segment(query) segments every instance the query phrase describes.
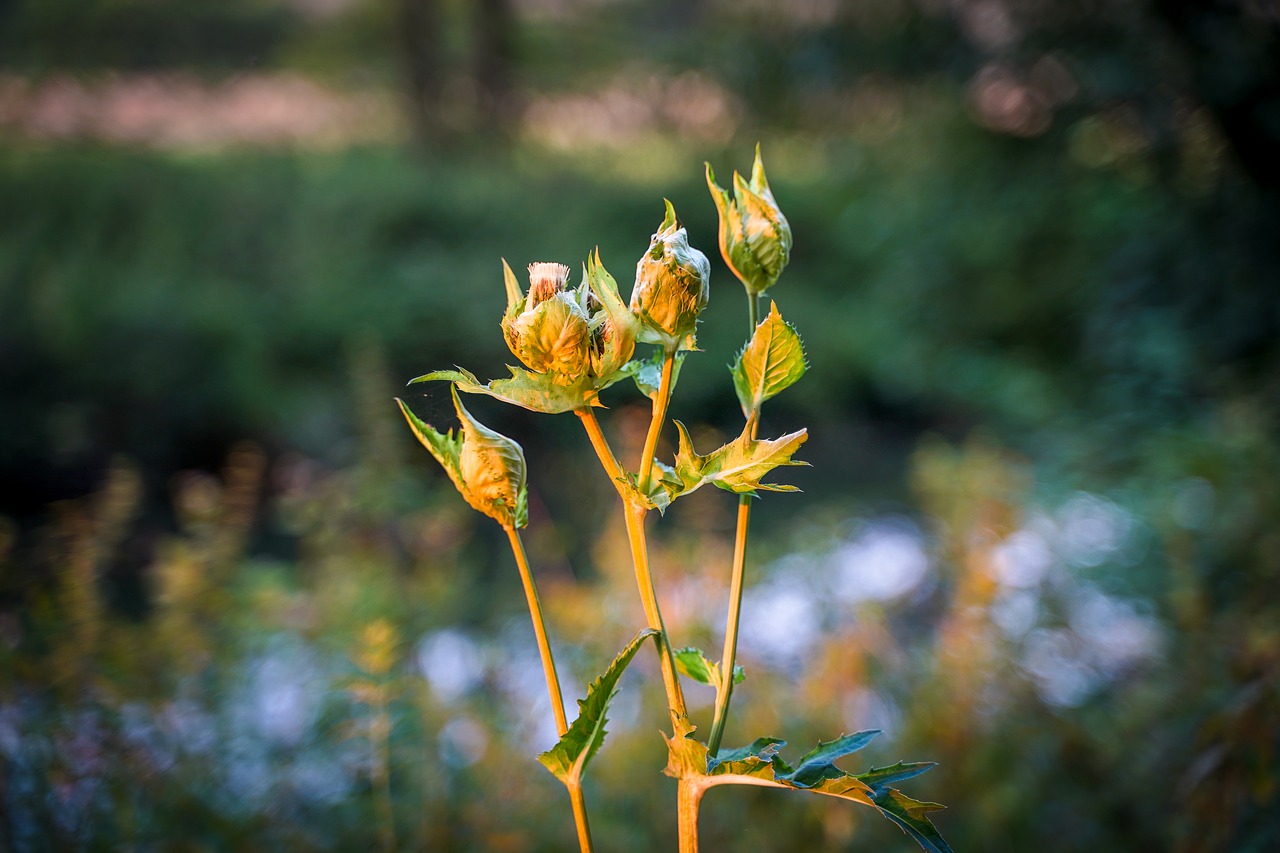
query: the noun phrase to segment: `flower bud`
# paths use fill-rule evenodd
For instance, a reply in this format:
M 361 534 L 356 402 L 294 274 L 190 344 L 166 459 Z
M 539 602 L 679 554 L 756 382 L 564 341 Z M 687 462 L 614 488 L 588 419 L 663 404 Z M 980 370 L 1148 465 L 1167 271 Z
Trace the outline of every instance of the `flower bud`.
M 521 296 L 513 275 L 504 260 L 504 272 L 507 280 L 508 308 L 502 322 L 504 336 L 513 354 L 532 371 L 542 374 L 550 374 L 557 383 L 567 385 L 584 375 L 590 369 L 592 353 L 588 313 L 579 293 L 566 289 L 569 267 L 555 263 L 530 263 L 530 289 L 527 296 Z
M 686 230 L 677 227 L 675 211 L 671 203 L 666 200 L 666 215 L 660 229 L 652 236 L 650 246 L 637 265 L 636 277 L 629 308 L 641 323 L 639 339 L 644 342 L 661 344 L 665 347 L 689 346 L 699 315 L 708 303 L 710 266 L 705 255 L 689 245 Z
M 758 145 L 750 183 L 735 171 L 733 178 L 734 199 L 730 199 L 728 192 L 717 185 L 710 163 L 706 168 L 707 183 L 719 212 L 719 244 L 725 262 L 753 296 L 758 296 L 774 284 L 789 261 L 792 244 L 792 233 L 788 222 L 781 212 L 768 185 Z
M 452 429 L 442 434 L 413 414 L 401 400 L 396 401 L 414 434 L 439 462 L 468 504 L 478 511 L 493 518 L 505 527 L 524 527 L 527 522 L 526 465 L 522 450 L 516 442 L 479 423 L 463 406 L 454 384 L 451 389 L 456 412 L 461 423 L 461 432 L 456 434 Z
M 526 500 L 526 464 L 520 444 L 477 422 L 461 403 L 455 386 L 452 391 L 456 412 L 462 424 L 462 443 L 458 461 L 463 496 L 473 508 L 496 519 L 505 526 L 523 526 Z

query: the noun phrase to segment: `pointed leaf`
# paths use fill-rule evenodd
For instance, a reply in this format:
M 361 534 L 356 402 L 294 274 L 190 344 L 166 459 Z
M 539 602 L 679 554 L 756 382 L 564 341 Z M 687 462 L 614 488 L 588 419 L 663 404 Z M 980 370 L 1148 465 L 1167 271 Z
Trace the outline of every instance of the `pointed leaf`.
M 688 647 L 674 651 L 678 671 L 694 681 L 719 688 L 722 676 L 719 663 L 710 661 L 701 650 L 693 647 Z M 745 680 L 746 676 L 744 668 L 738 664 L 734 666 L 734 683 L 738 684 Z
M 675 462 L 675 472 L 681 483 L 679 494 L 687 494 L 708 483 L 734 493 L 754 495 L 756 490 L 779 491 L 799 491 L 793 486 L 764 483 L 760 480 L 776 467 L 808 465 L 792 459 L 792 455 L 807 438 L 807 430 L 802 429 L 773 440 L 751 439 L 748 427 L 734 440 L 706 456 L 696 454 L 687 430 L 681 422 L 675 421 L 680 439 Z
M 622 368 L 623 373 L 632 377 L 641 393 L 652 400 L 660 390 L 661 377 L 664 355 L 662 349 L 655 349 L 649 358 L 633 359 Z M 682 350 L 676 352 L 672 371 L 671 390 L 674 392 L 680 373 L 680 369 L 688 352 Z
M 927 816 L 928 812 L 946 808 L 938 804 L 914 800 L 895 789 L 890 788 L 873 795 L 873 802 L 883 815 L 895 823 L 924 849 L 930 853 L 954 853 L 951 848 Z
M 878 730 L 867 730 L 844 736 L 830 742 L 820 742 L 817 747 L 801 758 L 794 771 L 784 779 L 800 787 L 811 787 L 823 779 L 832 779 L 847 776 L 845 772 L 835 767 L 833 762 L 839 758 L 859 750 L 872 741 L 881 732 Z
M 459 461 L 462 445 L 462 434 L 451 429 L 446 433 L 440 433 L 415 415 L 400 398 L 394 398 L 414 434 L 422 444 L 442 466 L 453 483 L 461 491 L 466 491 L 462 481 Z
M 483 384 L 471 373 L 462 369 L 437 371 L 414 378 L 409 384 L 430 381 L 453 381 L 460 391 L 487 395 L 532 411 L 554 414 L 570 411 L 588 406 L 599 406 L 598 393 L 585 378 L 568 385 L 558 384 L 552 374 L 536 374 L 518 367 L 507 366 L 513 376 Z
M 721 752 L 717 757 L 708 759 L 708 773 L 712 775 L 743 775 L 773 779 L 773 761 L 781 747 L 785 746 L 786 741 L 771 737 L 762 737 L 745 747 Z
M 618 680 L 645 640 L 659 633 L 651 629 L 644 629 L 619 654 L 604 673 L 589 686 L 586 698 L 579 701 L 579 715 L 554 747 L 539 756 L 539 760 L 550 772 L 567 785 L 579 782 L 586 765 L 605 740 L 608 704 L 615 693 Z
M 935 762 L 904 762 L 900 761 L 892 765 L 881 768 L 873 768 L 865 773 L 857 774 L 856 778 L 876 790 L 887 787 L 891 783 L 915 777 L 937 766 Z
M 762 403 L 798 381 L 807 369 L 801 340 L 791 325 L 785 322 L 778 311 L 775 303 L 771 303 L 770 313 L 756 328 L 750 341 L 739 354 L 731 369 L 735 388 L 744 413 L 748 417 L 754 412 L 758 412 Z

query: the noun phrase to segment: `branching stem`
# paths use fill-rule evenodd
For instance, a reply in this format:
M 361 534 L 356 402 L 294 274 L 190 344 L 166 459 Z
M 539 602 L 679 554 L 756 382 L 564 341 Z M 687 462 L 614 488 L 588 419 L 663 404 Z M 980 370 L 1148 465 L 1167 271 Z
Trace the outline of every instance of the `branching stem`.
M 676 350 L 674 346 L 665 349 L 659 389 L 652 406 L 652 417 L 639 466 L 638 485 L 641 495 L 648 495 L 651 484 L 651 478 L 657 444 L 664 422 L 671 395 L 671 384 Z

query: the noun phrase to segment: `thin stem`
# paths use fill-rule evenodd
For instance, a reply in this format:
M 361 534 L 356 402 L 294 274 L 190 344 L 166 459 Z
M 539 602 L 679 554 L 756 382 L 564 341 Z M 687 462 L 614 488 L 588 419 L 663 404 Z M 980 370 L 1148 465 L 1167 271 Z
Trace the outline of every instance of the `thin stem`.
M 673 653 L 660 610 L 649 564 L 644 526 L 646 511 L 643 507 L 632 504 L 625 508 L 626 525 L 637 582 L 649 627 L 658 631 L 661 648 L 660 666 L 675 734 L 680 737 L 687 728 L 687 710 L 681 687 L 676 672 Z
M 538 594 L 521 537 L 514 525 L 506 525 L 505 529 L 520 573 L 538 645 L 558 734 L 562 737 L 569 729 L 560 687 Z M 584 797 L 580 781 L 568 786 L 581 853 L 592 853 L 593 849 L 587 817 Z
M 626 501 L 627 497 L 624 487 L 622 470 L 613 453 L 602 431 L 593 409 L 589 408 L 575 410 L 584 426 L 594 449 L 601 463 L 621 497 Z
M 739 500 L 729 598 L 729 604 L 721 662 L 721 682 L 717 693 L 712 726 L 708 742 L 709 755 L 714 757 L 718 754 L 727 720 L 734 684 L 734 674 L 745 570 L 746 549 L 751 511 L 751 496 L 741 495 Z M 758 320 L 758 300 L 756 296 L 747 292 L 750 334 L 754 335 Z M 759 412 L 757 408 L 748 415 L 748 427 L 751 439 L 755 439 L 758 431 Z
M 625 484 L 623 472 L 602 431 L 593 410 L 586 408 L 575 410 L 585 428 L 602 465 L 614 484 L 624 505 L 624 517 L 638 589 L 649 627 L 660 632 L 661 670 L 674 726 L 678 730 L 686 724 L 687 712 L 681 688 L 675 671 L 674 657 L 662 617 L 650 569 L 644 525 L 645 509 L 634 502 Z
M 672 347 L 665 349 L 659 389 L 653 402 L 651 423 L 647 434 L 639 469 L 638 486 L 642 495 L 648 495 L 657 442 L 664 422 L 671 395 L 671 385 L 676 349 Z
M 572 805 L 581 853 L 592 853 L 593 849 L 584 797 L 580 781 L 568 786 Z
M 521 538 L 514 525 L 506 525 L 506 530 L 521 577 L 538 645 L 558 734 L 562 736 L 567 732 L 568 728 L 561 691 L 536 587 Z

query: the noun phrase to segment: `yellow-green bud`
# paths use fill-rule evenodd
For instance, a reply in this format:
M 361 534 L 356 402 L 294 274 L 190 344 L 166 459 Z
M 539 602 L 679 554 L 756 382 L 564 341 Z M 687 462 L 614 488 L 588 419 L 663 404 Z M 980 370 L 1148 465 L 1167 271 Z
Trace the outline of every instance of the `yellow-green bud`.
M 462 430 L 441 433 L 419 419 L 400 399 L 395 400 L 414 434 L 440 463 L 459 492 L 473 509 L 493 518 L 505 527 L 524 527 L 527 522 L 526 465 L 522 450 L 517 443 L 476 421 L 461 403 L 456 385 L 451 385 L 452 397 Z
M 714 174 L 709 162 L 706 167 L 707 182 L 719 214 L 719 240 L 721 252 L 725 262 L 753 296 L 758 296 L 774 284 L 789 261 L 792 244 L 792 233 L 788 222 L 781 212 L 769 187 L 757 145 L 750 183 L 735 171 L 733 178 L 734 197 L 716 184 Z
M 454 387 L 453 396 L 456 410 L 462 425 L 462 443 L 458 458 L 460 481 L 459 488 L 467 502 L 478 511 L 490 516 L 505 526 L 523 526 L 526 500 L 526 464 L 520 444 L 477 422 L 463 406 Z
M 566 289 L 569 267 L 555 263 L 530 263 L 530 289 L 527 296 L 521 296 L 509 267 L 504 262 L 508 293 L 508 309 L 502 321 L 504 336 L 511 351 L 525 366 L 536 373 L 550 374 L 556 382 L 567 385 L 584 375 L 591 367 L 592 353 L 588 311 L 582 303 L 582 294 Z
M 641 322 L 639 340 L 649 343 L 657 343 L 670 348 L 687 342 L 694 332 L 699 315 L 709 301 L 710 264 L 705 255 L 689 245 L 686 230 L 677 226 L 675 211 L 671 203 L 666 200 L 666 215 L 660 229 L 652 236 L 650 246 L 637 265 L 636 278 L 630 302 L 630 310 Z

